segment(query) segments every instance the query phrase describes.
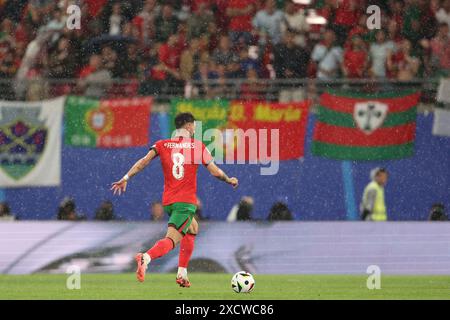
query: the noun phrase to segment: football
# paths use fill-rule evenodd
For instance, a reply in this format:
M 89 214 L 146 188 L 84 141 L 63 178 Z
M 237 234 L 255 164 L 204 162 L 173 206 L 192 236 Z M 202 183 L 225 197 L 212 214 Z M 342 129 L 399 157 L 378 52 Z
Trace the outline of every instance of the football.
M 249 293 L 253 290 L 255 285 L 255 281 L 253 277 L 250 273 L 243 271 L 241 271 L 233 275 L 231 282 L 232 289 L 237 293 Z

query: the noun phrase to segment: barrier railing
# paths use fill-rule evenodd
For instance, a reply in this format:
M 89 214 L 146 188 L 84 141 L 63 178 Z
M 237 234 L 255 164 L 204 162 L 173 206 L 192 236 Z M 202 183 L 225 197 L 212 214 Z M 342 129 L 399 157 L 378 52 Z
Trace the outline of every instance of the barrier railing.
M 404 89 L 418 90 L 422 92 L 422 102 L 435 102 L 436 93 L 439 83 L 439 79 L 416 79 L 409 81 L 398 81 L 374 79 L 339 79 L 331 80 L 309 79 L 260 79 L 253 81 L 245 79 L 203 80 L 186 82 L 127 79 L 113 79 L 109 81 L 97 81 L 93 82 L 77 79 L 53 79 L 37 78 L 39 79 L 17 81 L 13 79 L 0 79 L 0 100 L 40 100 L 68 94 L 75 94 L 89 96 L 97 98 L 150 95 L 154 96 L 157 102 L 166 102 L 174 97 L 197 98 L 220 98 L 277 101 L 283 102 L 296 101 L 307 99 L 317 101 L 317 97 L 327 89 L 349 89 L 353 90 L 375 92 Z

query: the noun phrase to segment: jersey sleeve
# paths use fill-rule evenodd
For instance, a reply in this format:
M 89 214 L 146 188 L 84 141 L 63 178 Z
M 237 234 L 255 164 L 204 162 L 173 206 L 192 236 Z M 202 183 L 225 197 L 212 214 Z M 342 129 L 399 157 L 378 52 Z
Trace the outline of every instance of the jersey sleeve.
M 161 140 L 160 140 L 156 142 L 154 142 L 156 143 L 151 146 L 149 151 L 152 150 L 154 150 L 158 156 L 160 154 L 161 142 Z
M 214 159 L 210 152 L 204 144 L 202 142 L 202 164 L 206 166 L 208 166 L 212 161 L 213 163 Z

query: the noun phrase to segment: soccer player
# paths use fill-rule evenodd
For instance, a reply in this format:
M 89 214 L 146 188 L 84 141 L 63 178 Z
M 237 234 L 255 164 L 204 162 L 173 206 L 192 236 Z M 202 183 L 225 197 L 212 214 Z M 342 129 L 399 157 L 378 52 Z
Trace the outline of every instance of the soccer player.
M 157 141 L 150 149 L 146 156 L 137 161 L 124 177 L 119 181 L 112 184 L 111 190 L 119 195 L 126 190 L 129 179 L 144 169 L 155 157 L 160 156 L 164 177 L 164 184 L 163 203 L 165 211 L 169 214 L 169 219 L 166 237 L 157 241 L 153 247 L 144 253 L 138 253 L 135 257 L 137 264 L 136 274 L 138 281 L 143 282 L 147 268 L 150 262 L 165 255 L 180 242 L 179 264 L 176 281 L 181 287 L 191 287 L 187 274 L 187 267 L 194 248 L 195 237 L 198 233 L 198 223 L 194 217 L 197 201 L 196 193 L 197 185 L 197 172 L 199 164 L 203 164 L 213 176 L 231 185 L 235 188 L 238 186 L 238 179 L 234 177 L 230 178 L 214 163 L 212 155 L 201 141 L 193 139 L 196 125 L 192 113 L 179 113 L 175 119 L 176 133 L 174 138 Z

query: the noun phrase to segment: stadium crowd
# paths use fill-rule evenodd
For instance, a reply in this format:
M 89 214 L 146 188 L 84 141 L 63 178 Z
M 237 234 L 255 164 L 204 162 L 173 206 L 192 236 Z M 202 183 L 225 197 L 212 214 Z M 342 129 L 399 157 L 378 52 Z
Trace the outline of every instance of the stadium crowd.
M 258 99 L 265 82 L 259 79 L 283 79 L 316 78 L 327 80 L 339 78 L 357 79 L 362 78 L 389 79 L 404 81 L 450 74 L 450 0 L 404 0 L 369 1 L 381 7 L 381 30 L 368 30 L 366 10 L 369 0 L 181 0 L 176 1 L 138 0 L 123 1 L 99 0 L 22 0 L 16 1 L 0 0 L 0 90 L 3 98 L 24 98 L 32 100 L 73 92 L 96 97 L 127 94 L 157 94 L 165 87 L 182 87 L 192 82 L 196 83 L 198 93 L 207 96 L 225 94 L 231 79 L 248 79 L 239 88 L 243 99 Z M 67 6 L 77 4 L 81 9 L 81 29 L 69 30 L 66 25 Z M 15 78 L 22 80 L 34 80 L 23 91 L 13 88 L 11 80 Z M 62 82 L 49 86 L 50 79 L 77 79 L 74 83 Z

